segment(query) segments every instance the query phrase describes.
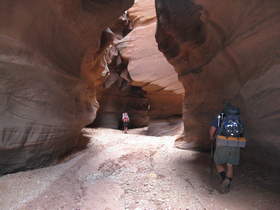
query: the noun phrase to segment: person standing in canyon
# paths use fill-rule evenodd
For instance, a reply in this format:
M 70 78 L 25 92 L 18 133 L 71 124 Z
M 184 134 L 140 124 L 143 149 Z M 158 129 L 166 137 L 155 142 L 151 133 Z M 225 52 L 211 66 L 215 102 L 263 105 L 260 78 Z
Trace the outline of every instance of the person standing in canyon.
M 239 165 L 240 155 L 240 148 L 245 147 L 246 143 L 246 139 L 244 137 L 244 126 L 240 118 L 240 109 L 234 106 L 229 103 L 224 105 L 224 110 L 214 120 L 211 124 L 209 131 L 210 140 L 214 143 L 216 147 L 214 155 L 214 161 L 216 165 L 217 172 L 218 172 L 221 178 L 221 193 L 229 193 L 231 184 L 233 177 L 233 166 Z
M 127 133 L 128 129 L 128 125 L 130 120 L 127 112 L 123 112 L 125 113 L 122 113 L 122 117 L 123 127 L 124 133 Z

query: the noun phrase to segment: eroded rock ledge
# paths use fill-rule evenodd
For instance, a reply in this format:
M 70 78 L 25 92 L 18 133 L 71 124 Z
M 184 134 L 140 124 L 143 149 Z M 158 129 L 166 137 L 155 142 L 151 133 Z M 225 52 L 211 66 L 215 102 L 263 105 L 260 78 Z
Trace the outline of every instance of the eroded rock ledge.
M 108 45 L 109 39 L 105 37 L 100 40 L 103 31 L 127 9 L 133 4 L 133 0 L 108 0 L 104 1 L 94 0 L 47 0 L 11 1 L 5 0 L 1 2 L 0 13 L 0 130 L 0 175 L 19 170 L 41 167 L 46 165 L 75 147 L 81 146 L 86 143 L 78 140 L 81 128 L 93 121 L 98 106 L 95 94 L 97 84 L 100 77 L 100 64 L 104 51 Z
M 156 27 L 157 21 L 154 1 L 146 0 L 136 1 L 133 7 L 128 10 L 128 14 L 130 18 L 133 30 L 118 43 L 118 47 L 123 58 L 129 61 L 127 68 L 132 80 L 132 85 L 141 87 L 147 94 L 151 108 L 149 111 L 149 117 L 152 119 L 165 118 L 176 115 L 182 115 L 182 104 L 184 92 L 183 86 L 180 83 L 174 67 L 168 63 L 162 53 L 158 51 L 158 47 L 154 36 L 156 31 Z
M 149 105 L 148 99 L 146 96 L 146 92 L 141 87 L 133 86 L 131 78 L 127 68 L 129 61 L 123 58 L 118 47 L 118 42 L 124 38 L 132 29 L 130 21 L 126 11 L 111 27 L 106 30 L 110 32 L 112 39 L 112 43 L 105 49 L 104 58 L 101 67 L 104 77 L 99 81 L 99 85 L 97 87 L 97 99 L 100 105 L 100 108 L 97 113 L 97 117 L 93 123 L 88 127 L 102 127 L 118 129 L 122 129 L 121 116 L 123 112 L 128 112 L 130 117 L 129 127 L 143 127 L 148 125 L 149 121 L 148 113 Z
M 156 15 L 154 1 L 146 0 L 137 1 L 136 3 L 110 27 L 112 32 L 114 32 L 114 39 L 113 44 L 108 47 L 105 54 L 105 62 L 107 67 L 106 79 L 100 87 L 98 91 L 98 100 L 101 105 L 94 125 L 99 126 L 113 128 L 117 128 L 121 126 L 120 118 L 123 111 L 127 111 L 132 119 L 130 126 L 135 127 L 148 126 L 149 120 L 158 119 L 165 119 L 171 117 L 182 115 L 182 105 L 184 90 L 172 65 L 170 65 L 159 50 L 154 36 L 156 28 Z
M 221 110 L 224 100 L 230 101 L 240 106 L 246 123 L 247 136 L 250 140 L 248 150 L 256 151 L 256 153 L 247 153 L 257 157 L 257 154 L 269 154 L 265 159 L 268 163 L 272 159 L 279 158 L 280 143 L 279 139 L 280 133 L 278 126 L 280 122 L 280 114 L 279 110 L 280 100 L 279 82 L 280 70 L 279 48 L 280 44 L 280 2 L 276 0 L 255 0 L 245 1 L 241 0 L 231 1 L 207 0 L 156 0 L 156 4 L 158 20 L 156 39 L 159 44 L 159 48 L 165 55 L 168 60 L 175 68 L 186 91 L 184 103 L 185 141 L 185 148 L 207 148 L 208 140 L 208 125 L 212 118 Z

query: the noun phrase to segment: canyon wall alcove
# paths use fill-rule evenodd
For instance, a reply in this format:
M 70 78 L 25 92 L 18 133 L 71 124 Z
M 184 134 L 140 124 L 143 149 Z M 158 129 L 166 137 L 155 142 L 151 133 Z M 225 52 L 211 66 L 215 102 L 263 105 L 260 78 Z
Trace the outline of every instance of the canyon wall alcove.
M 102 88 L 98 91 L 101 110 L 98 111 L 97 119 L 93 125 L 98 126 L 116 128 L 120 127 L 120 119 L 122 111 L 127 111 L 132 118 L 132 127 L 148 126 L 151 121 L 158 119 L 177 117 L 182 115 L 182 105 L 184 89 L 178 78 L 173 66 L 168 63 L 166 59 L 159 50 L 155 39 L 156 25 L 157 21 L 154 1 L 148 0 L 136 1 L 133 6 L 110 27 L 114 35 L 114 44 L 108 48 L 107 59 L 109 73 L 107 78 L 104 83 L 106 88 Z M 136 88 L 139 91 L 133 93 Z
M 0 133 L 0 174 L 44 166 L 76 147 L 83 146 L 87 143 L 79 140 L 80 130 L 94 120 L 98 104 L 96 100 L 96 86 L 98 86 L 102 71 L 101 66 L 105 50 L 110 42 L 110 32 L 103 31 L 110 25 L 126 10 L 133 5 L 133 0 L 41 0 L 17 1 L 1 0 L 0 15 Z
M 280 123 L 280 93 L 279 89 L 280 63 L 280 0 L 253 0 L 245 1 L 241 0 L 231 1 L 207 0 L 156 0 L 158 21 L 156 37 L 159 47 L 170 63 L 174 66 L 185 89 L 184 110 L 185 137 L 182 142 L 182 147 L 193 149 L 207 149 L 209 143 L 208 138 L 209 122 L 221 111 L 224 101 L 229 101 L 241 107 L 242 115 L 246 123 L 246 134 L 249 140 L 246 154 L 272 165 L 279 167 L 278 162 L 280 158 L 280 131 L 278 127 Z

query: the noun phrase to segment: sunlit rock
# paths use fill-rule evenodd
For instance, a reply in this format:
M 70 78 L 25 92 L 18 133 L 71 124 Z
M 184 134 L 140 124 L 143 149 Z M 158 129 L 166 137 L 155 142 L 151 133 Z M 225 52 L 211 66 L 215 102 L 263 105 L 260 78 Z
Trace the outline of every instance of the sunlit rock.
M 183 87 L 180 83 L 177 75 L 173 67 L 167 61 L 163 54 L 158 51 L 158 47 L 155 39 L 156 25 L 157 22 L 156 17 L 154 1 L 146 0 L 139 0 L 128 11 L 129 16 L 133 30 L 123 39 L 119 41 L 117 45 L 120 50 L 121 55 L 129 62 L 127 68 L 132 80 L 131 84 L 142 88 L 147 94 L 150 104 L 149 116 L 152 118 L 162 118 L 177 115 L 181 115 L 182 111 L 182 103 L 184 91 Z
M 26 169 L 44 166 L 76 147 L 82 146 L 87 142 L 79 141 L 80 130 L 94 119 L 98 104 L 95 97 L 95 88 L 99 78 L 101 58 L 110 41 L 103 31 L 125 11 L 134 2 L 130 0 L 108 0 L 104 1 L 94 0 L 44 0 L 14 1 L 2 0 L 0 10 L 0 111 L 1 115 L 0 122 L 0 174 Z

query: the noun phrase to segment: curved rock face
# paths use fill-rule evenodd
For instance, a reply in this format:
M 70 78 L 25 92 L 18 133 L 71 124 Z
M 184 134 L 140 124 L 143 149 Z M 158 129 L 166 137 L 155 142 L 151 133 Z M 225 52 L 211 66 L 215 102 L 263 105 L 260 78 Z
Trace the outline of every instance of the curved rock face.
M 138 127 L 143 127 L 148 125 L 149 121 L 148 113 L 149 103 L 145 92 L 142 88 L 131 85 L 131 78 L 127 69 L 128 61 L 123 58 L 116 44 L 126 35 L 130 32 L 130 23 L 126 11 L 110 28 L 106 30 L 110 34 L 113 41 L 106 49 L 104 54 L 104 58 L 101 66 L 103 71 L 103 78 L 99 80 L 97 88 L 97 99 L 100 104 L 100 108 L 97 113 L 97 116 L 94 122 L 87 127 L 102 127 L 118 129 L 122 129 L 122 123 L 121 118 L 123 112 L 128 112 L 130 119 L 129 128 Z
M 91 126 L 115 128 L 121 128 L 121 123 L 120 118 L 122 112 L 127 111 L 131 119 L 130 127 L 140 127 L 147 126 L 150 120 L 182 115 L 182 103 L 184 90 L 172 65 L 170 65 L 162 54 L 158 50 L 157 44 L 154 36 L 156 28 L 156 17 L 154 1 L 148 0 L 139 0 L 113 24 L 110 28 L 114 34 L 114 42 L 106 49 L 105 58 L 105 62 L 108 69 L 103 83 L 98 90 L 98 100 L 100 103 L 100 108 L 97 114 L 97 118 Z
M 182 85 L 179 81 L 173 66 L 168 63 L 163 55 L 158 51 L 158 47 L 154 36 L 157 22 L 154 1 L 148 0 L 138 0 L 128 11 L 128 15 L 130 19 L 133 30 L 123 39 L 119 41 L 117 45 L 123 58 L 125 58 L 128 62 L 127 68 L 132 81 L 132 85 L 141 87 L 147 94 L 149 100 L 150 106 L 149 114 L 150 118 L 164 118 L 176 115 L 182 115 L 182 105 L 184 90 Z
M 109 40 L 104 33 L 101 41 L 102 31 L 118 17 L 132 4 L 133 0 L 45 0 L 15 1 L 1 0 L 0 15 L 0 133 L 0 175 L 19 170 L 45 166 L 55 159 L 73 148 L 85 143 L 78 140 L 81 128 L 93 120 L 98 106 L 95 97 L 95 88 L 100 71 L 96 71 L 96 67 L 100 65 L 100 58 Z
M 262 150 L 270 153 L 272 157 L 279 156 L 280 143 L 279 139 L 280 133 L 278 126 L 280 122 L 279 101 L 280 93 L 279 89 L 280 55 L 280 2 L 276 0 L 225 1 L 213 0 L 156 0 L 156 4 L 158 19 L 156 38 L 159 44 L 159 48 L 165 55 L 170 63 L 174 66 L 184 86 L 186 93 L 184 105 L 185 139 L 188 143 L 187 147 L 207 147 L 208 131 L 209 123 L 222 108 L 223 101 L 229 101 L 241 107 L 243 117 L 246 123 L 247 136 L 250 140 L 248 150 Z

